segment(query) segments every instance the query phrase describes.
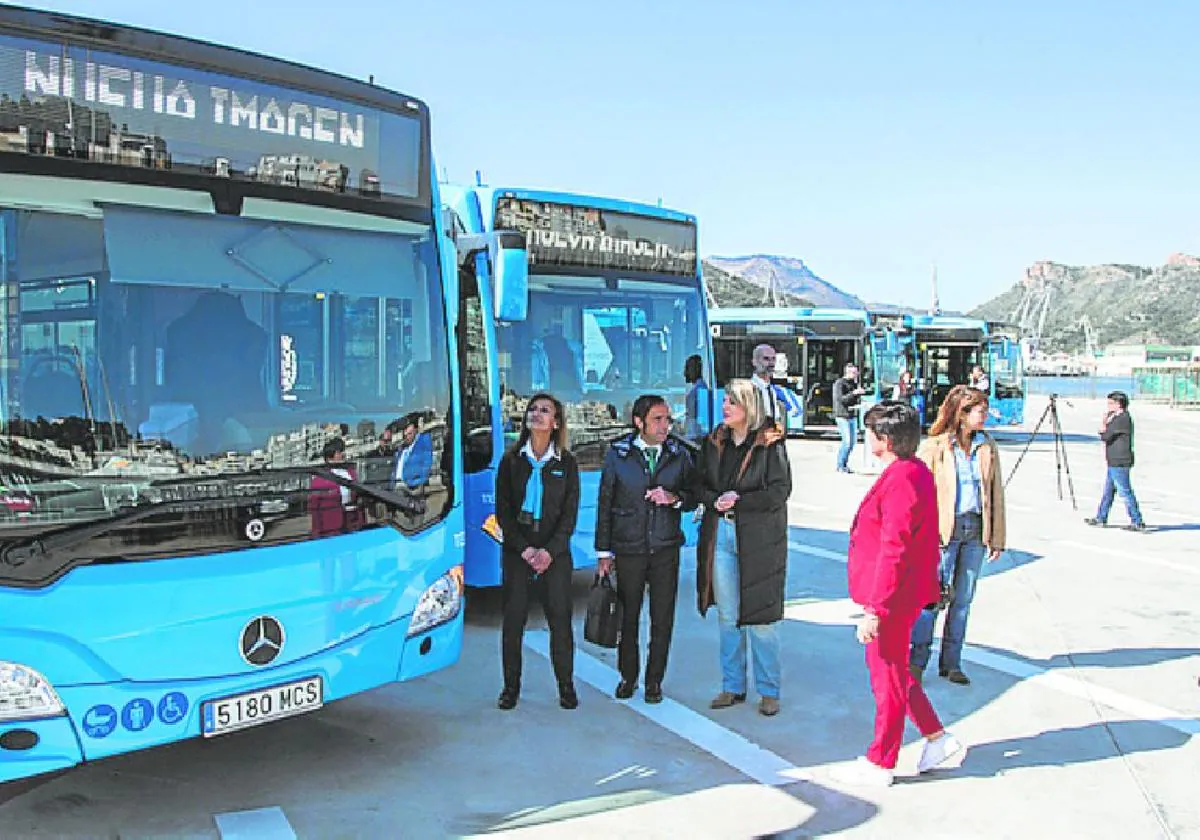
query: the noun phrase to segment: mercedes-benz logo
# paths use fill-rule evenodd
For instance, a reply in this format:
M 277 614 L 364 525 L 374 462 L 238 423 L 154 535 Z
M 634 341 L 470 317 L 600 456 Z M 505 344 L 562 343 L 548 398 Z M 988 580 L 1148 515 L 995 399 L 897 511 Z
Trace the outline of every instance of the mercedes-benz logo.
M 282 649 L 285 639 L 283 627 L 278 620 L 270 616 L 260 616 L 250 621 L 242 631 L 240 641 L 240 650 L 242 658 L 249 664 L 256 666 L 266 666 L 277 658 Z

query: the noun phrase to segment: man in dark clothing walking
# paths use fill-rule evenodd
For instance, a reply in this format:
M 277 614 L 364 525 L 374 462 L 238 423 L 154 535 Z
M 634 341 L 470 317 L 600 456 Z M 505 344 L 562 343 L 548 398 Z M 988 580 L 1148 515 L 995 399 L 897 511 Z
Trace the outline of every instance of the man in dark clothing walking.
M 621 678 L 614 695 L 619 699 L 631 699 L 637 686 L 639 671 L 639 621 L 645 590 L 649 585 L 650 643 L 645 672 L 645 702 L 660 703 L 673 627 L 678 584 L 680 547 L 684 541 L 680 513 L 696 508 L 693 484 L 694 460 L 688 445 L 669 434 L 672 422 L 669 406 L 661 395 L 642 395 L 635 402 L 631 413 L 635 430 L 613 442 L 604 458 L 598 499 L 595 544 L 600 574 L 607 574 L 616 562 L 617 590 L 624 611 L 617 659 Z
M 841 442 L 837 455 L 837 472 L 850 473 L 849 459 L 857 440 L 858 428 L 858 406 L 865 391 L 858 383 L 859 372 L 856 364 L 848 363 L 845 367 L 843 376 L 834 383 L 832 395 L 833 411 Z
M 1118 390 L 1107 395 L 1107 410 L 1100 427 L 1099 433 L 1106 446 L 1107 477 L 1099 506 L 1095 517 L 1086 520 L 1087 524 L 1094 526 L 1105 526 L 1115 495 L 1119 492 L 1125 503 L 1130 520 L 1127 531 L 1143 532 L 1147 530 L 1132 487 L 1130 475 L 1134 462 L 1134 424 L 1128 410 L 1128 395 Z

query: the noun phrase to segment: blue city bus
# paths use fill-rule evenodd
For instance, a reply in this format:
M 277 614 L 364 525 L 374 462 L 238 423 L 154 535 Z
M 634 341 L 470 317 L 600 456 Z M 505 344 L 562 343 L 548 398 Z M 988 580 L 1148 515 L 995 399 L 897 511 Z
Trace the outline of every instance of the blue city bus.
M 237 50 L 125 26 L 3 6 L 0 11 L 0 452 L 0 783 L 185 739 L 216 736 L 301 713 L 390 682 L 408 680 L 452 665 L 461 651 L 464 547 L 458 366 L 452 331 L 458 296 L 453 244 L 444 228 L 431 154 L 428 110 L 421 101 L 352 79 Z
M 487 187 L 453 188 L 443 185 L 443 196 L 460 229 L 460 362 L 464 377 L 465 471 L 467 538 L 466 583 L 487 588 L 501 584 L 501 563 L 494 514 L 494 474 L 504 450 L 517 440 L 529 396 L 544 389 L 564 402 L 572 449 L 581 467 L 581 511 L 571 547 L 576 568 L 594 566 L 595 514 L 600 468 L 610 441 L 630 428 L 630 409 L 638 394 L 652 392 L 665 396 L 684 433 L 687 401 L 684 368 L 689 356 L 698 355 L 710 384 L 711 354 L 697 251 L 697 226 L 694 216 L 658 207 L 583 195 Z M 698 388 L 692 438 L 711 428 L 711 387 Z M 511 255 L 528 273 L 507 271 Z M 480 235 L 492 237 L 480 245 Z
M 912 317 L 912 327 L 915 355 L 915 371 L 925 402 L 924 423 L 931 425 L 946 395 L 953 386 L 968 383 L 971 370 L 978 363 L 987 374 L 990 411 L 988 425 L 993 427 L 1019 425 L 1024 421 L 1025 388 L 1019 329 L 1011 325 L 958 316 L 925 315 Z
M 1024 367 L 1020 330 L 1016 325 L 999 322 L 987 322 L 986 327 L 988 339 L 988 370 L 991 392 L 989 426 L 1018 426 L 1023 424 L 1026 394 Z
M 747 378 L 753 373 L 752 359 L 754 347 L 766 343 L 776 348 L 775 384 L 794 396 L 786 421 L 789 434 L 819 434 L 837 431 L 833 411 L 833 385 L 843 374 L 845 365 L 852 362 L 860 367 L 862 385 L 867 391 L 862 403 L 865 407 L 889 395 L 898 377 L 901 349 L 895 344 L 894 333 L 875 325 L 866 310 L 795 307 L 736 307 L 710 309 L 709 316 L 712 327 L 718 403 L 722 399 L 724 384 L 731 378 Z
M 987 366 L 987 329 L 983 320 L 958 316 L 933 315 L 917 315 L 912 318 L 915 364 L 914 373 L 924 406 L 923 423 L 931 425 L 952 386 L 969 383 L 970 372 L 975 365 Z

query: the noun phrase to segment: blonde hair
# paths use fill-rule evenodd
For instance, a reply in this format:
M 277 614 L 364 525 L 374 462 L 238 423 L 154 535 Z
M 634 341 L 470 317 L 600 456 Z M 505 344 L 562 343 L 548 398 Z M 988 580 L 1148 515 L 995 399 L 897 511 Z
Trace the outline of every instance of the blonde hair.
M 764 412 L 760 401 L 758 388 L 747 379 L 731 379 L 725 385 L 725 393 L 730 402 L 743 408 L 746 415 L 747 430 L 752 431 L 756 430 L 762 425 L 764 418 Z

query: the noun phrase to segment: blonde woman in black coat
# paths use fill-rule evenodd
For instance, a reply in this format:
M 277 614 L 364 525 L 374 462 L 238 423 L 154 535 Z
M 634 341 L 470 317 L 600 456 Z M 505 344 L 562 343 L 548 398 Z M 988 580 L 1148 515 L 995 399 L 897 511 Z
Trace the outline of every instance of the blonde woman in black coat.
M 747 693 L 747 646 L 752 653 L 760 714 L 773 717 L 780 709 L 780 644 L 778 626 L 782 619 L 788 548 L 787 500 L 791 491 L 791 477 L 782 426 L 764 417 L 756 387 L 746 379 L 726 383 L 722 424 L 705 440 L 701 450 L 699 499 L 705 508 L 697 554 L 697 604 L 702 615 L 714 604 L 718 611 L 722 689 L 709 705 L 719 710 L 745 701 Z

